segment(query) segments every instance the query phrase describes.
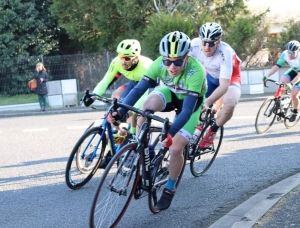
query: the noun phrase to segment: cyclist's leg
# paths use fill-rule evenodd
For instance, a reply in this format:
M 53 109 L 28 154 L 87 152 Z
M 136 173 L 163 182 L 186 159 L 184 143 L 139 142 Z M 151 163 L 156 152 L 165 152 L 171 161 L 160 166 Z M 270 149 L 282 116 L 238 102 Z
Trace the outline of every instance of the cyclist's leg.
M 300 90 L 300 82 L 298 83 L 297 84 L 293 86 L 291 93 L 291 98 L 293 102 L 293 109 L 296 110 L 298 109 L 299 105 L 299 95 L 298 97 Z
M 200 114 L 201 108 L 200 106 L 193 114 L 189 120 L 179 132 L 173 138 L 173 143 L 169 150 L 170 155 L 169 168 L 169 177 L 164 189 L 163 193 L 156 206 L 156 210 L 163 210 L 169 208 L 171 204 L 173 198 L 175 194 L 177 183 L 179 176 L 182 172 L 183 166 L 185 162 L 184 160 L 183 153 L 184 147 L 188 144 L 189 140 L 192 136 L 197 125 Z
M 213 108 L 217 113 L 222 106 L 223 104 L 223 98 L 222 97 L 218 99 L 215 103 L 213 107 Z
M 206 148 L 210 147 L 213 143 L 214 139 L 219 128 L 225 124 L 226 122 L 230 120 L 233 114 L 235 108 L 240 98 L 241 94 L 241 89 L 239 84 L 237 83 L 233 83 L 229 85 L 227 92 L 223 95 L 222 100 L 223 98 L 223 106 L 221 110 L 219 111 L 217 116 L 216 121 L 210 128 L 206 134 L 203 138 L 200 143 L 200 147 L 202 148 Z
M 216 122 L 218 126 L 223 126 L 226 122 L 230 120 L 233 114 L 235 108 L 240 98 L 241 94 L 241 90 L 239 86 L 235 85 L 230 85 L 228 88 L 227 92 L 223 95 L 223 106 L 218 115 Z
M 291 68 L 289 69 L 281 76 L 280 81 L 281 82 L 285 84 L 291 82 L 291 80 L 298 74 L 292 69 L 294 68 Z M 283 97 L 285 92 L 286 91 L 282 91 L 281 93 L 281 97 Z
M 300 87 L 297 83 L 296 85 L 294 85 L 290 94 L 290 95 L 292 102 L 292 109 L 290 114 L 290 120 L 291 122 L 295 121 L 298 114 L 298 108 L 299 102 L 297 94 L 298 95 L 300 88 Z M 284 83 L 288 83 L 292 81 L 298 74 L 299 73 L 292 68 L 291 68 L 283 74 L 280 81 Z M 284 92 L 282 92 L 283 94 L 280 95 L 284 96 Z
M 298 94 L 300 89 L 300 85 L 299 85 L 300 83 L 299 82 L 297 83 L 293 86 L 290 96 L 291 94 L 291 98 L 293 105 L 293 111 L 296 112 L 298 108 L 299 101 L 298 98 Z M 299 72 L 294 70 L 291 70 L 288 75 L 290 80 L 290 81 L 294 80 L 294 78 L 298 76 Z
M 124 85 L 122 85 L 119 87 L 112 93 L 111 98 L 114 98 L 119 99 L 124 91 L 125 91 L 126 87 L 125 83 Z
M 195 113 L 191 117 L 184 127 L 181 132 L 183 134 L 176 134 L 173 139 L 173 145 L 169 149 L 170 156 L 169 171 L 169 177 L 164 189 L 163 193 L 161 197 L 156 206 L 156 210 L 163 210 L 168 208 L 171 204 L 173 197 L 175 193 L 175 187 L 177 179 L 180 174 L 183 167 L 184 160 L 183 155 L 183 149 L 187 144 L 189 139 L 191 138 L 197 124 L 199 118 L 201 107 L 199 107 Z M 157 88 L 148 96 L 143 108 L 150 108 L 155 106 L 157 111 L 169 112 L 176 107 L 173 107 L 174 103 L 178 103 L 180 101 L 173 101 L 174 97 L 168 87 L 163 86 Z M 159 104 L 160 109 L 159 110 L 157 104 Z
M 299 100 L 298 96 L 300 91 L 300 85 L 299 85 L 300 83 L 299 83 L 295 85 L 294 85 L 291 92 L 290 97 L 291 95 L 292 105 L 292 111 L 291 116 L 289 120 L 291 121 L 289 122 L 294 122 L 297 118 L 297 117 L 299 114 L 298 115 Z
M 200 106 L 192 115 L 188 121 L 179 132 L 175 135 L 173 139 L 173 143 L 169 150 L 171 156 L 169 168 L 170 168 L 170 175 L 169 175 L 171 180 L 176 180 L 182 168 L 183 160 L 182 151 L 185 146 L 188 143 L 192 136 L 196 128 L 202 107 Z M 171 183 L 167 183 L 166 186 L 167 188 L 174 189 L 175 183 L 172 187 Z

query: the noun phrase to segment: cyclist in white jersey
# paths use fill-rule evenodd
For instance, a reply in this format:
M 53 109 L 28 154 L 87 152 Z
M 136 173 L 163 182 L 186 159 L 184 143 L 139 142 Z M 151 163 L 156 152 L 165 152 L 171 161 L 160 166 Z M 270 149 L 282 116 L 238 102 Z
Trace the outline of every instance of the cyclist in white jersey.
M 299 75 L 300 69 L 300 44 L 297 40 L 293 40 L 289 42 L 288 42 L 286 46 L 286 50 L 282 52 L 282 53 L 276 64 L 271 68 L 266 77 L 264 77 L 264 81 L 266 79 L 275 73 L 286 63 L 287 63 L 291 66 L 290 67 L 283 75 L 280 80 L 281 82 L 286 84 L 291 82 L 293 85 L 293 87 L 291 91 L 291 99 L 293 104 L 293 108 L 290 119 L 288 120 L 291 122 L 295 121 L 298 114 L 298 107 L 299 103 L 298 96 L 300 89 L 300 73 Z
M 240 60 L 230 45 L 222 41 L 221 42 L 222 33 L 222 29 L 220 25 L 214 22 L 208 22 L 200 27 L 199 33 L 199 37 L 192 40 L 190 56 L 191 55 L 203 64 L 206 70 L 206 76 L 208 88 L 206 95 L 206 99 L 204 105 L 205 109 L 216 102 L 214 109 L 218 110 L 223 105 L 217 116 L 216 123 L 211 127 L 200 143 L 200 148 L 206 148 L 212 145 L 214 139 L 218 128 L 222 126 L 231 119 L 232 115 L 241 95 L 241 73 Z

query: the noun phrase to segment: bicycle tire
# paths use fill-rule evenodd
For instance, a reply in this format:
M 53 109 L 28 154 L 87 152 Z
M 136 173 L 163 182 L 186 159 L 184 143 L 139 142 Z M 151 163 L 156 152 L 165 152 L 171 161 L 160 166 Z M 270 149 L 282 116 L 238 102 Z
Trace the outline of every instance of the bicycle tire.
M 111 160 L 104 172 L 102 176 L 94 197 L 91 209 L 90 216 L 90 228 L 107 227 L 114 227 L 118 225 L 125 213 L 128 207 L 133 195 L 136 188 L 137 184 L 140 174 L 140 159 L 136 160 L 138 155 L 136 152 L 137 147 L 137 143 L 131 143 L 125 145 Z M 126 160 L 130 155 L 133 150 L 135 157 L 132 159 L 131 164 L 137 164 L 129 168 L 124 165 Z M 122 227 L 122 224 L 119 226 Z
M 155 207 L 157 203 L 163 192 L 164 186 L 166 183 L 168 179 L 169 173 L 169 158 L 170 160 L 169 150 L 164 151 L 164 155 L 161 159 L 160 165 L 158 167 L 154 167 L 152 171 L 155 177 L 153 182 L 154 182 L 151 190 L 149 194 L 148 195 L 148 205 L 150 210 L 153 214 L 157 214 L 161 211 L 155 208 Z M 183 163 L 182 168 L 178 177 L 175 187 L 177 190 L 184 172 L 187 159 L 187 157 L 189 149 L 187 145 L 186 145 L 183 150 Z M 163 148 L 160 150 L 164 150 Z
M 224 128 L 222 125 L 218 130 L 216 134 L 215 138 L 211 147 L 205 149 L 201 149 L 197 144 L 193 153 L 193 157 L 191 158 L 190 165 L 190 170 L 193 176 L 197 177 L 201 176 L 205 173 L 206 173 L 213 163 L 218 153 L 221 146 L 224 132 Z M 210 128 L 211 124 L 207 124 L 202 130 L 202 131 L 199 138 L 199 143 L 203 139 L 205 135 Z
M 93 176 L 96 172 L 103 157 L 107 142 L 105 134 L 102 142 L 100 137 L 104 129 L 100 127 L 94 127 L 84 132 L 84 133 L 77 142 L 74 147 L 69 157 L 66 167 L 65 175 L 65 179 L 67 186 L 71 189 L 75 190 L 80 188 L 90 181 Z M 95 148 L 95 145 L 98 145 L 96 156 L 91 160 L 89 160 Z M 93 150 L 89 151 L 90 147 Z
M 277 114 L 277 111 L 278 107 L 277 107 L 275 98 L 271 97 L 270 97 L 266 99 L 261 106 L 257 114 L 255 122 L 255 128 L 257 133 L 260 134 L 264 133 L 268 130 L 270 129 L 274 122 Z
M 292 111 L 292 101 L 290 101 L 290 102 L 286 110 L 285 109 L 285 113 L 284 117 L 285 116 L 284 120 L 284 124 L 287 129 L 289 129 L 295 126 L 300 120 L 300 116 L 298 113 L 297 119 L 295 121 L 291 122 L 289 121 L 290 117 L 289 113 L 290 111 L 291 109 Z

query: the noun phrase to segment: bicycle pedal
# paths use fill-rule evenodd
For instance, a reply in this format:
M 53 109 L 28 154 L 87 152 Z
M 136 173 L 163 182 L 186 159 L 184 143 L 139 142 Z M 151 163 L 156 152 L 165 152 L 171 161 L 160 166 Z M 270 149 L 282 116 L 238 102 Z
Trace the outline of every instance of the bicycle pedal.
M 134 199 L 137 199 L 135 200 L 140 199 L 144 197 L 148 195 L 146 194 L 143 195 L 143 194 L 145 191 L 141 189 L 137 190 L 136 190 L 134 194 Z

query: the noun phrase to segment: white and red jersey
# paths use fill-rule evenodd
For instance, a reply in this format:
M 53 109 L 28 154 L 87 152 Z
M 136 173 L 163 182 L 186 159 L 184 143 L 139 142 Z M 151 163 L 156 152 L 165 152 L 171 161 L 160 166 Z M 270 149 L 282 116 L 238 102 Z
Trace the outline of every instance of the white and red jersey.
M 240 65 L 241 61 L 233 49 L 230 45 L 222 41 L 216 50 L 214 54 L 210 57 L 206 57 L 203 52 L 202 48 L 201 39 L 199 38 L 194 38 L 191 42 L 191 48 L 190 55 L 196 58 L 199 62 L 203 64 L 206 70 L 209 75 L 216 79 L 222 78 L 230 80 L 230 84 L 241 85 L 241 69 Z

